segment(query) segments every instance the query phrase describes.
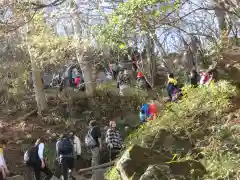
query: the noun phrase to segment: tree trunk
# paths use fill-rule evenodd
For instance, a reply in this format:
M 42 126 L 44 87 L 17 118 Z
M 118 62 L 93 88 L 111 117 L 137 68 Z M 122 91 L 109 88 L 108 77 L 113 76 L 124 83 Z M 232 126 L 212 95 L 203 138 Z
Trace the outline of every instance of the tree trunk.
M 218 20 L 219 27 L 220 31 L 220 34 L 225 30 L 227 29 L 226 16 L 226 12 L 220 8 L 224 8 L 224 2 L 220 2 L 222 3 L 218 3 L 214 6 L 216 6 L 215 10 L 215 14 Z
M 81 30 L 80 19 L 78 10 L 78 6 L 76 1 L 74 1 L 74 12 L 72 21 L 73 23 L 74 32 L 75 38 L 75 42 L 77 43 L 76 54 L 78 62 L 82 71 L 85 83 L 85 90 L 87 97 L 93 97 L 95 93 L 94 83 L 93 81 L 92 72 L 92 68 L 91 64 L 87 61 L 84 55 L 87 53 L 88 49 L 88 47 L 81 47 L 81 43 L 80 38 L 82 34 Z M 84 50 L 81 52 L 82 48 Z
M 42 81 L 41 77 L 41 73 L 37 66 L 36 61 L 35 63 L 35 58 L 33 57 L 31 52 L 31 48 L 27 41 L 28 40 L 28 36 L 26 33 L 26 41 L 28 45 L 27 45 L 29 56 L 31 61 L 32 75 L 32 79 L 35 93 L 35 97 L 37 104 L 38 109 L 38 113 L 41 114 L 42 112 L 42 111 L 46 110 L 47 106 L 46 99 L 45 95 Z M 28 25 L 26 25 L 27 34 L 29 32 Z
M 149 70 L 151 78 L 151 84 L 152 82 L 151 86 L 154 87 L 155 85 L 156 73 L 157 75 L 156 70 L 156 59 L 153 54 L 154 54 L 154 43 L 152 38 L 150 37 L 148 37 L 147 55 L 147 59 L 149 66 Z

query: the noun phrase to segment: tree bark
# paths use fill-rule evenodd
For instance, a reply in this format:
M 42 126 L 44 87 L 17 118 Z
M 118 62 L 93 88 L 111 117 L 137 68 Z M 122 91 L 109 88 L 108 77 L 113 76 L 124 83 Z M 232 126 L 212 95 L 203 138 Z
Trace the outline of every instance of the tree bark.
M 154 52 L 154 43 L 152 38 L 150 37 L 148 37 L 147 55 L 147 59 L 149 66 L 149 71 L 151 75 L 151 82 L 152 82 L 151 86 L 153 87 L 155 86 L 156 72 L 156 58 L 153 56 Z
M 91 64 L 86 60 L 89 59 L 85 57 L 85 56 L 89 49 L 88 45 L 85 46 L 83 43 L 83 45 L 86 47 L 81 47 L 81 40 L 80 38 L 82 34 L 81 30 L 80 19 L 78 11 L 78 6 L 76 1 L 74 1 L 74 8 L 73 19 L 72 19 L 74 31 L 75 39 L 76 44 L 77 42 L 76 55 L 77 59 L 83 74 L 84 79 L 85 83 L 85 90 L 87 97 L 93 97 L 95 93 L 94 83 L 93 81 L 92 68 Z M 82 49 L 82 53 L 81 51 Z
M 29 44 L 28 43 L 28 36 L 29 28 L 27 24 L 26 27 L 26 40 L 29 56 L 31 61 L 32 75 L 32 79 L 35 93 L 35 97 L 37 104 L 38 109 L 38 113 L 41 114 L 42 112 L 42 111 L 46 110 L 47 106 L 46 99 L 45 95 L 42 81 L 41 77 L 41 73 L 37 66 L 35 59 L 32 55 L 31 50 L 31 48 Z

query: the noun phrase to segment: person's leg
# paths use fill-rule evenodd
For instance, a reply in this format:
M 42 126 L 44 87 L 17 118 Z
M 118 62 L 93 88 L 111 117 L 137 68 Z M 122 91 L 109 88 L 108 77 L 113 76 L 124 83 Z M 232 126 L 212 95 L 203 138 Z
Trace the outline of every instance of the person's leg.
M 123 96 L 123 89 L 124 89 L 123 85 L 119 85 L 119 90 L 120 88 L 119 95 L 122 96 Z
M 5 180 L 6 179 L 6 175 L 5 171 L 4 166 L 1 166 L 0 168 L 2 175 L 3 179 Z
M 41 175 L 41 168 L 37 166 L 35 166 L 33 167 L 35 178 L 35 180 L 41 180 L 41 177 L 40 179 Z
M 92 155 L 92 160 L 91 165 L 94 166 L 99 165 L 100 155 L 99 151 L 99 147 L 94 147 L 96 148 L 91 149 Z
M 0 173 L 0 180 L 4 180 L 3 177 L 3 175 L 1 171 Z
M 62 159 L 61 166 L 61 175 L 63 176 L 64 180 L 67 180 L 68 178 L 68 168 L 67 164 L 66 159 Z
M 172 100 L 172 91 L 169 89 L 167 89 L 167 92 L 170 100 Z
M 72 170 L 71 171 L 70 177 L 72 177 L 72 179 L 75 179 L 73 175 L 73 171 L 75 167 L 74 164 L 75 163 L 75 159 L 73 158 L 68 158 L 67 163 L 68 169 Z
M 115 160 L 120 151 L 120 149 L 115 149 L 115 148 L 111 150 L 111 160 Z

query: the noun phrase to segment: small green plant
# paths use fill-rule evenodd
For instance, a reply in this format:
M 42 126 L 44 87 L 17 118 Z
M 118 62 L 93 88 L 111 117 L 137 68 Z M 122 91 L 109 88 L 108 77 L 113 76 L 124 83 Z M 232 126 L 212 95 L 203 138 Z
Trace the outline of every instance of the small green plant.
M 109 169 L 105 175 L 105 178 L 111 180 L 109 179 L 116 180 L 121 180 L 121 177 L 120 177 L 116 168 L 117 167 L 112 167 L 114 168 Z
M 128 144 L 140 144 L 144 145 L 147 136 L 153 136 L 157 133 L 160 128 L 166 128 L 172 130 L 178 129 L 182 129 L 185 131 L 191 131 L 199 123 L 204 123 L 204 127 L 206 124 L 206 128 L 212 124 L 217 123 L 209 119 L 221 117 L 222 112 L 229 106 L 229 98 L 236 94 L 235 87 L 225 81 L 223 81 L 210 86 L 211 87 L 192 88 L 189 86 L 184 87 L 183 90 L 184 98 L 177 103 L 172 103 L 166 106 L 166 109 L 162 112 L 160 112 L 160 116 L 154 121 L 145 124 L 129 136 L 126 142 Z
M 55 165 L 56 157 L 55 153 L 52 148 L 51 148 L 49 144 L 46 144 L 45 147 L 44 155 L 45 155 L 48 165 L 50 169 L 55 169 Z

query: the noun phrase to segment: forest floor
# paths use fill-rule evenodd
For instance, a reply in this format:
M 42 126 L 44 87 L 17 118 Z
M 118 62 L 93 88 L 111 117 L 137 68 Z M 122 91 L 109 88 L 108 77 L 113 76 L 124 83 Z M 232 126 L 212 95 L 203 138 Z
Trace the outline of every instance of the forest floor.
M 135 120 L 138 121 L 138 114 L 134 112 L 140 103 L 133 100 L 130 104 L 129 102 L 129 98 L 121 98 L 119 103 L 119 98 L 108 97 L 108 95 L 101 95 L 95 107 L 89 108 L 86 104 L 85 100 L 81 100 L 82 92 L 78 92 L 73 95 L 74 96 L 80 97 L 80 104 L 74 104 L 74 117 L 72 117 L 70 121 L 61 119 L 63 114 L 64 105 L 60 103 L 56 105 L 50 103 L 49 109 L 56 109 L 54 112 L 50 110 L 44 118 L 37 116 L 37 113 L 33 113 L 30 117 L 24 118 L 24 116 L 30 112 L 30 108 L 23 111 L 19 110 L 13 113 L 9 113 L 5 110 L 0 113 L 0 128 L 1 138 L 7 140 L 7 147 L 5 151 L 6 160 L 9 168 L 13 175 L 21 175 L 25 176 L 29 171 L 24 163 L 23 158 L 24 153 L 30 146 L 34 144 L 37 138 L 41 137 L 45 137 L 48 141 L 46 149 L 46 156 L 49 157 L 48 162 L 50 168 L 54 170 L 55 166 L 54 162 L 55 158 L 55 146 L 56 140 L 63 131 L 69 126 L 73 126 L 77 131 L 77 136 L 82 140 L 82 156 L 77 165 L 77 169 L 90 167 L 91 154 L 88 149 L 84 147 L 84 137 L 88 128 L 88 123 L 93 116 L 99 123 L 102 130 L 108 125 L 108 121 L 112 119 L 119 119 L 119 117 L 127 117 L 129 122 L 128 124 L 135 124 Z M 56 96 L 55 92 L 51 92 L 47 94 L 47 99 L 51 98 Z M 102 161 L 105 162 L 108 155 L 105 153 Z M 35 108 L 30 106 L 32 110 Z M 10 109 L 13 110 L 14 106 Z

